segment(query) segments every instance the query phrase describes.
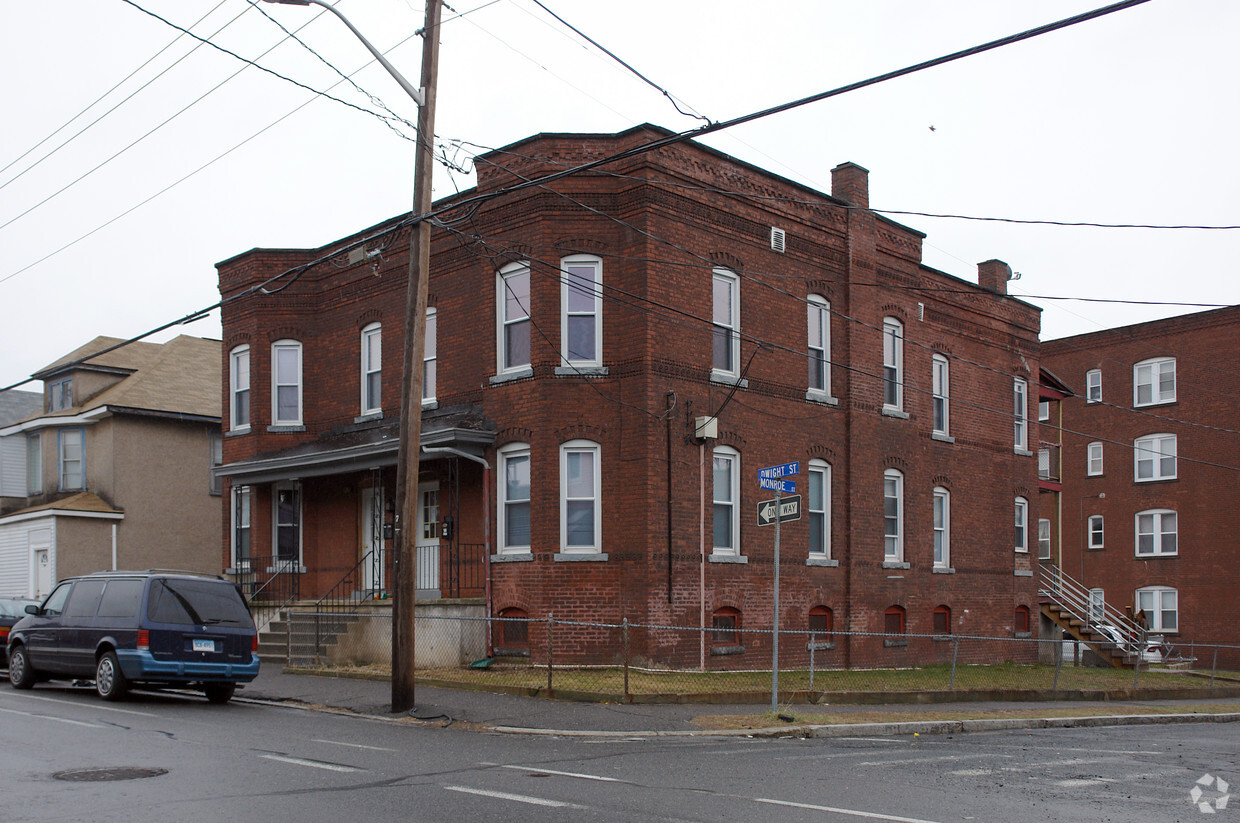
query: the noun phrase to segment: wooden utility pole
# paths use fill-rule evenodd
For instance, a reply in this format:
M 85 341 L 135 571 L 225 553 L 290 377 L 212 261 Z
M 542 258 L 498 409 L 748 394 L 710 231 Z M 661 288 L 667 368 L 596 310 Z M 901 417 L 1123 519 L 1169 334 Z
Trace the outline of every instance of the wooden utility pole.
M 395 539 L 396 543 L 396 582 L 392 631 L 391 711 L 406 712 L 414 707 L 415 580 L 423 382 L 431 233 L 430 221 L 423 220 L 411 226 L 403 359 L 401 421 L 397 474 Z M 413 217 L 425 216 L 431 211 L 435 110 L 441 0 L 426 0 L 421 80 L 423 103 L 419 108 L 414 176 Z

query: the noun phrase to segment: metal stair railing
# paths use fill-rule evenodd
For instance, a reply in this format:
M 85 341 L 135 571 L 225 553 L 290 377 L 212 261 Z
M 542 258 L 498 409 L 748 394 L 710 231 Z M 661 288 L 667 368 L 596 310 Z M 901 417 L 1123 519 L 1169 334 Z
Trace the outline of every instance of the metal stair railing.
M 1117 648 L 1125 657 L 1134 656 L 1139 660 L 1144 648 L 1145 630 L 1122 612 L 1107 604 L 1105 599 L 1100 603 L 1093 600 L 1090 590 L 1055 566 L 1044 566 L 1041 570 L 1041 581 L 1043 586 L 1038 593 L 1055 605 L 1060 612 L 1080 621 L 1087 636 L 1080 638 L 1088 643 Z M 1120 643 L 1096 628 L 1101 625 L 1113 626 L 1120 639 Z
M 365 567 L 376 560 L 372 549 L 366 553 L 353 568 L 346 573 L 330 590 L 314 603 L 315 625 L 315 653 L 322 655 L 326 638 L 340 631 L 346 623 L 342 616 L 355 610 L 356 605 L 363 600 L 377 596 L 379 592 L 379 587 L 376 582 L 367 587 L 363 585 Z
M 261 603 L 266 611 L 260 621 L 256 621 L 256 630 L 260 631 L 299 597 L 300 565 L 295 559 L 284 559 L 277 556 L 255 556 L 246 560 L 246 568 L 237 574 L 237 581 L 251 606 Z

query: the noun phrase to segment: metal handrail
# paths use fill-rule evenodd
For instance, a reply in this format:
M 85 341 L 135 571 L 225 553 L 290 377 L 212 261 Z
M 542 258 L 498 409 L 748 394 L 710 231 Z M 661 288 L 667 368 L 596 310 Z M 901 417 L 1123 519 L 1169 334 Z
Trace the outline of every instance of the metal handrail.
M 251 605 L 268 598 L 280 601 L 273 604 L 269 602 L 263 604 L 268 611 L 261 621 L 256 621 L 256 630 L 260 631 L 299 597 L 300 571 L 299 563 L 294 559 L 285 559 L 278 556 L 259 556 L 246 559 L 246 569 L 237 575 L 238 583 L 244 592 L 247 585 L 252 588 L 246 598 Z M 266 566 L 269 577 L 256 587 L 259 577 L 258 569 Z
M 315 623 L 315 649 L 318 654 L 322 653 L 325 639 L 340 630 L 345 621 L 324 619 L 331 617 L 339 617 L 349 612 L 360 600 L 353 593 L 360 592 L 364 595 L 361 600 L 376 596 L 380 591 L 376 582 L 369 587 L 360 586 L 362 571 L 367 563 L 374 562 L 375 552 L 370 550 L 326 593 L 314 603 Z
M 1100 617 L 1098 604 L 1093 601 L 1089 589 L 1066 574 L 1058 567 L 1050 566 L 1041 568 L 1041 577 L 1044 587 L 1039 592 L 1065 611 L 1081 620 L 1092 642 L 1104 645 L 1114 645 L 1126 655 L 1140 655 L 1143 650 L 1144 629 L 1120 611 L 1102 601 Z M 1094 628 L 1100 625 L 1112 625 L 1120 637 L 1123 645 L 1115 644 L 1112 638 Z

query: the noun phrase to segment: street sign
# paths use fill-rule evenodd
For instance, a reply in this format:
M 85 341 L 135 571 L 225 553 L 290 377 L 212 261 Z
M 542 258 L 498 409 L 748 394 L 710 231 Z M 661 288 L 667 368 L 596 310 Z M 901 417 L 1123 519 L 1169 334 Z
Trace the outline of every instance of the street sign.
M 790 494 L 795 493 L 795 482 L 790 480 L 763 478 L 759 477 L 759 486 L 763 489 L 779 491 L 784 494 Z
M 801 497 L 797 495 L 786 499 L 764 501 L 758 504 L 757 513 L 758 526 L 771 525 L 780 522 L 801 519 Z
M 791 476 L 799 474 L 799 461 L 794 461 L 780 465 L 761 469 L 759 469 L 759 479 L 776 479 Z

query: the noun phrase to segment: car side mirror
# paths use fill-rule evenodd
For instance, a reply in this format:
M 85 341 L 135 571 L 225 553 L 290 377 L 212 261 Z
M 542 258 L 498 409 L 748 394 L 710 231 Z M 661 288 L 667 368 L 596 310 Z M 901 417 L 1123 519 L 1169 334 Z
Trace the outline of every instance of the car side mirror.
M 40 606 L 33 604 L 29 604 L 25 606 L 25 613 L 32 615 L 38 615 L 40 611 Z

